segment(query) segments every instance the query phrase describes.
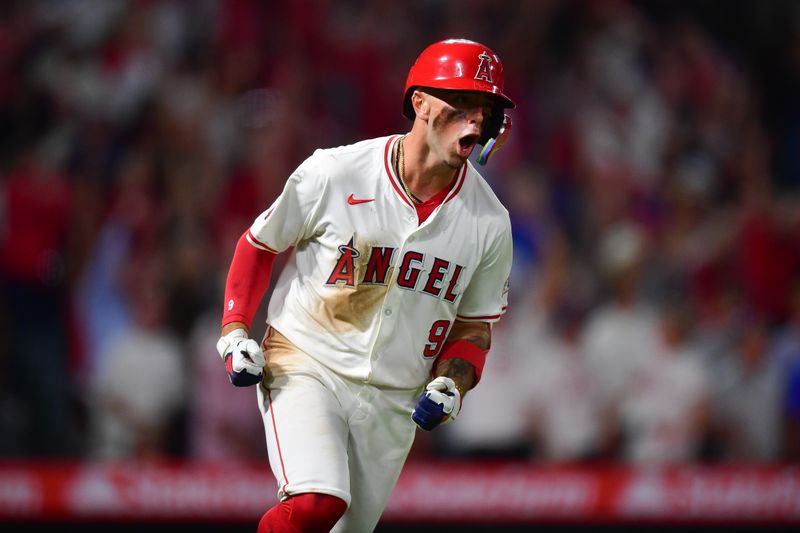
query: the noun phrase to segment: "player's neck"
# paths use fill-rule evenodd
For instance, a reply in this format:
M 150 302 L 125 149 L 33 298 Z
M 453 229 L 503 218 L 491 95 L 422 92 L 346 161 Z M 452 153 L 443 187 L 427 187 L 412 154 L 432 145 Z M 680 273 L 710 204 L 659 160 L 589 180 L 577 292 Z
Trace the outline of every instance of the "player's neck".
M 399 141 L 395 149 L 401 148 L 401 158 L 397 158 L 398 172 L 409 192 L 419 200 L 425 201 L 434 196 L 447 186 L 452 180 L 455 169 L 447 165 L 442 164 L 440 160 L 435 157 L 421 138 L 412 131 L 402 139 L 402 147 Z

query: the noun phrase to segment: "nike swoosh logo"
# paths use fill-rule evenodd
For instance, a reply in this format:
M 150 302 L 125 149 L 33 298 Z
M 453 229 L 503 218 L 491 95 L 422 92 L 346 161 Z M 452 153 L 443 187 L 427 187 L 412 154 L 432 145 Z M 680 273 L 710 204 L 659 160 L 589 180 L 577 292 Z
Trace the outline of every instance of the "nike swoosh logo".
M 371 202 L 374 201 L 374 198 L 370 199 L 356 199 L 352 193 L 347 199 L 348 204 L 350 205 L 354 205 Z

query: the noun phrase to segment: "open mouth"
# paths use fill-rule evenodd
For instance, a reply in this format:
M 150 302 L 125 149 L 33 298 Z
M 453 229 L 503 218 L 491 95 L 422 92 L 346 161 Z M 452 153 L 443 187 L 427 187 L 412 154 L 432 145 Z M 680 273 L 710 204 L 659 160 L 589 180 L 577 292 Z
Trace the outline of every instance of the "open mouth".
M 460 155 L 467 158 L 477 143 L 479 136 L 474 134 L 470 134 L 460 138 L 459 141 L 459 149 Z

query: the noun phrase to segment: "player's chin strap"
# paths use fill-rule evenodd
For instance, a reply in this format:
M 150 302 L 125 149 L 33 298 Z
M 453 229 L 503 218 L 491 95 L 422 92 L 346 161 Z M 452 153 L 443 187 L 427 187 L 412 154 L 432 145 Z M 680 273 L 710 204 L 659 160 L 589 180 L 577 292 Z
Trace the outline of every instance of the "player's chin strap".
M 502 146 L 507 140 L 512 128 L 512 121 L 510 115 L 504 114 L 503 120 L 496 137 L 490 138 L 488 140 L 483 146 L 483 148 L 477 157 L 477 162 L 482 165 L 485 165 L 493 154 L 502 147 Z

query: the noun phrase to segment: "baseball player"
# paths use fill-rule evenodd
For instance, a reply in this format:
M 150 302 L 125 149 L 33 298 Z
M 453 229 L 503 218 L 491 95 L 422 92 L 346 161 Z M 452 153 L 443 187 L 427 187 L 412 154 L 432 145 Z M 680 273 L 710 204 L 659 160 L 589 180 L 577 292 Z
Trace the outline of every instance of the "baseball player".
M 280 503 L 266 512 L 259 523 L 258 532 L 366 532 L 374 529 L 397 480 L 418 426 L 427 431 L 458 416 L 464 394 L 479 381 L 491 338 L 491 326 L 505 311 L 512 254 L 510 216 L 468 159 L 477 145 L 483 145 L 478 161 L 483 164 L 506 139 L 512 125 L 504 110 L 515 105 L 503 92 L 503 67 L 497 55 L 484 45 L 466 40 L 446 40 L 426 47 L 408 72 L 402 111 L 413 123 L 410 132 L 313 152 L 289 177 L 282 193 L 239 239 L 227 278 L 222 334 L 217 347 L 234 386 L 256 385 L 271 468 L 277 480 Z M 291 248 L 291 255 L 277 282 L 269 304 L 266 334 L 261 344 L 249 338 L 252 319 L 268 287 L 274 256 Z

